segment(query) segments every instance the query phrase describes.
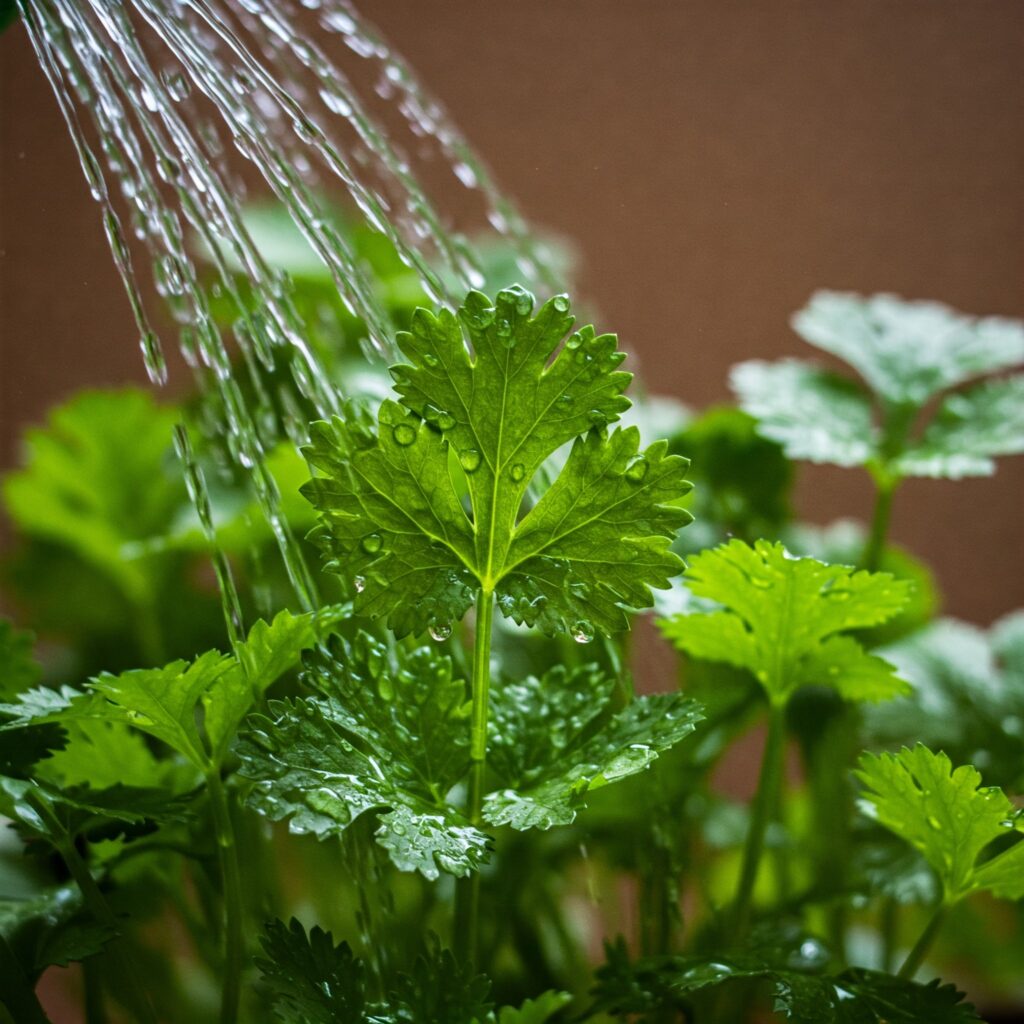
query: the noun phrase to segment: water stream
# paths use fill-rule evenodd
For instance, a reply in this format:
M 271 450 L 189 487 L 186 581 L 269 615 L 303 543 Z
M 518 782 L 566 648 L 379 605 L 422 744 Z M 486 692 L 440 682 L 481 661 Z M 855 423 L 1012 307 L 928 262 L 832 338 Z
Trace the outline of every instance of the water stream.
M 484 282 L 479 239 L 489 236 L 514 253 L 519 280 L 539 291 L 552 291 L 559 282 L 551 261 L 446 113 L 374 27 L 346 0 L 18 0 L 29 36 L 68 126 L 129 299 L 147 372 L 157 386 L 169 380 L 165 346 L 174 345 L 208 401 L 200 429 L 224 450 L 233 470 L 243 472 L 278 545 L 299 608 L 317 607 L 317 587 L 281 510 L 278 490 L 264 459 L 286 432 L 298 441 L 308 412 L 322 417 L 338 410 L 345 388 L 310 341 L 288 274 L 269 261 L 253 236 L 243 210 L 256 194 L 276 198 L 328 271 L 344 309 L 366 327 L 360 343 L 365 359 L 379 365 L 393 358 L 394 324 L 367 268 L 334 213 L 342 196 L 350 215 L 384 238 L 432 301 L 445 302 Z M 216 549 L 205 477 L 196 466 L 186 428 L 175 439 L 199 521 L 211 544 L 230 636 L 245 630 L 229 563 Z M 446 210 L 423 182 L 444 167 L 465 189 L 459 211 Z M 469 234 L 452 228 L 473 210 L 483 230 Z

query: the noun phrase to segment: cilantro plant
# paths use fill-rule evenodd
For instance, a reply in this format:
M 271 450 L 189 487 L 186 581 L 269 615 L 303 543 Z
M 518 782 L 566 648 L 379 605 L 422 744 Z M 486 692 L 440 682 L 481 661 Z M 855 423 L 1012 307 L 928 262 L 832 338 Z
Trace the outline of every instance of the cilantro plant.
M 347 313 L 310 331 L 339 390 L 337 417 L 308 423 L 281 352 L 245 384 L 280 396 L 267 407 L 261 480 L 282 494 L 276 523 L 231 458 L 209 394 L 161 405 L 139 390 L 79 395 L 28 434 L 25 466 L 8 475 L 2 495 L 20 538 L 0 569 L 34 634 L 0 620 L 0 812 L 10 824 L 0 851 L 0 1023 L 186 1021 L 385 1024 L 566 1024 L 570 1021 L 717 1024 L 785 1019 L 802 1024 L 958 1024 L 987 1018 L 958 989 L 969 978 L 977 1004 L 1018 999 L 1024 944 L 1022 616 L 1012 611 L 989 629 L 938 617 L 940 583 L 921 561 L 886 540 L 891 497 L 905 476 L 993 472 L 995 457 L 1024 450 L 1019 411 L 1024 334 L 1016 322 L 961 317 L 937 305 L 819 293 L 794 322 L 803 337 L 855 368 L 861 381 L 804 362 L 744 363 L 732 377 L 742 406 L 692 415 L 633 389 L 614 336 L 576 325 L 565 294 L 540 302 L 519 285 L 468 294 L 458 308 L 419 309 L 414 279 L 367 237 L 360 242 L 403 324 L 390 383 L 359 359 L 359 323 Z M 795 459 L 867 467 L 879 491 L 873 527 L 793 521 Z M 282 535 L 309 535 L 297 549 L 314 568 L 297 608 L 272 551 Z M 311 322 L 335 293 L 316 265 L 299 265 L 294 303 Z M 271 218 L 252 222 L 282 269 L 298 259 Z M 764 743 L 749 801 L 723 784 Z M 81 996 L 81 1016 L 60 1001 L 70 972 Z M 654 604 L 658 631 L 635 627 Z

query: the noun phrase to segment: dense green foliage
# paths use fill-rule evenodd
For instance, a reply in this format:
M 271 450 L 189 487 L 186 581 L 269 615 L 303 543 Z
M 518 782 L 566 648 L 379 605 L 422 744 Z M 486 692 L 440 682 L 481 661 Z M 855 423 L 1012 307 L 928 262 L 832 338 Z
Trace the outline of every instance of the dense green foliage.
M 936 304 L 819 293 L 793 323 L 804 339 L 850 364 L 859 381 L 800 361 L 744 363 L 733 376 L 742 407 L 695 416 L 634 395 L 614 336 L 576 325 L 566 295 L 539 304 L 520 286 L 469 294 L 459 309 L 421 310 L 414 278 L 363 239 L 403 331 L 391 383 L 357 355 L 358 324 L 340 313 L 310 331 L 344 390 L 341 415 L 297 431 L 282 408 L 265 464 L 289 528 L 314 563 L 318 610 L 297 610 L 258 501 L 212 431 L 208 395 L 171 407 L 135 390 L 76 396 L 26 437 L 24 466 L 7 476 L 3 500 L 20 539 L 1 567 L 14 604 L 41 637 L 0 621 L 0 813 L 9 821 L 0 854 L 0 1022 L 56 1022 L 53 968 L 79 961 L 84 1020 L 517 1024 L 619 1019 L 706 1024 L 783 1018 L 803 1024 L 953 1024 L 982 1019 L 953 982 L 970 982 L 974 1002 L 1022 1000 L 1024 874 L 1024 617 L 1014 612 L 988 630 L 937 617 L 938 587 L 925 566 L 887 541 L 888 509 L 903 477 L 992 473 L 996 456 L 1024 450 L 1022 375 L 987 376 L 1024 360 L 1024 330 L 1007 320 L 964 318 Z M 869 468 L 879 493 L 873 524 L 812 528 L 791 519 L 795 458 Z M 678 679 L 650 678 L 649 658 L 633 659 L 628 630 L 654 604 L 661 641 L 678 651 Z M 721 768 L 765 735 L 756 792 L 748 804 L 730 797 Z M 331 293 L 320 272 L 298 261 L 296 304 L 317 310 Z M 300 258 L 283 242 L 270 254 L 286 266 Z M 645 436 L 651 423 L 669 423 L 665 440 Z

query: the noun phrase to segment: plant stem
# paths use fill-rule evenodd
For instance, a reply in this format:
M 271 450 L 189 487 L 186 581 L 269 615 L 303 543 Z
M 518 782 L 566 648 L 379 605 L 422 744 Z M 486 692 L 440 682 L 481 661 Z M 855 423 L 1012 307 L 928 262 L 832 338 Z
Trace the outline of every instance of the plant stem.
M 237 1021 L 240 995 L 241 975 L 243 963 L 242 916 L 243 911 L 241 881 L 237 849 L 229 805 L 217 768 L 213 768 L 207 774 L 206 779 L 214 825 L 222 879 L 225 934 L 223 976 L 220 1015 L 220 1024 L 233 1024 Z
M 948 908 L 947 903 L 942 903 L 937 908 L 899 970 L 897 976 L 904 979 L 912 979 L 921 965 L 943 924 Z
M 867 570 L 873 572 L 878 570 L 885 549 L 892 508 L 893 499 L 898 482 L 896 478 L 888 476 L 877 477 L 876 499 L 869 536 L 861 559 L 863 567 Z
M 881 909 L 881 919 L 880 923 L 881 941 L 880 970 L 886 973 L 892 972 L 895 955 L 895 950 L 898 939 L 898 903 L 893 897 L 889 896 L 884 898 Z
M 50 1024 L 50 1020 L 47 1016 L 35 993 L 34 988 L 26 976 L 19 961 L 10 947 L 6 938 L 0 933 L 0 974 L 5 980 L 3 989 L 0 993 L 0 1024 L 5 1024 L 9 1021 L 13 1024 Z
M 488 709 L 490 680 L 490 661 L 494 608 L 493 592 L 481 589 L 477 595 L 473 662 L 471 688 L 472 692 L 470 747 L 471 761 L 467 815 L 474 827 L 481 825 L 484 781 L 486 762 Z M 475 961 L 477 955 L 480 893 L 480 874 L 475 870 L 467 878 L 459 880 L 456 895 L 455 932 L 455 944 L 462 960 Z
M 765 835 L 769 819 L 781 786 L 784 769 L 785 711 L 784 704 L 773 702 L 770 706 L 767 734 L 761 766 L 758 786 L 751 809 L 751 816 L 744 851 L 740 878 L 734 908 L 730 936 L 732 944 L 736 944 L 744 938 L 749 925 L 752 898 L 764 845 Z
M 115 932 L 119 931 L 117 918 L 107 902 L 86 864 L 68 835 L 56 843 L 57 848 L 82 894 L 84 904 L 97 922 Z M 130 954 L 120 938 L 116 938 L 111 947 L 111 954 L 119 960 L 118 973 L 124 980 L 126 1000 L 141 1024 L 155 1024 L 156 1016 L 149 999 L 140 982 L 141 974 L 132 960 Z

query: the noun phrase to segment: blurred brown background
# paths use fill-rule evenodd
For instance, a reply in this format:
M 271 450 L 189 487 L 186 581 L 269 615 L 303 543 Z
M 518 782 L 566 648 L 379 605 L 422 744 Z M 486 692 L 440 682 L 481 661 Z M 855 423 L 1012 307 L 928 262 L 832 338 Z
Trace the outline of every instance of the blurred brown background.
M 363 0 L 362 5 L 440 96 L 529 218 L 573 240 L 583 255 L 582 283 L 612 329 L 639 355 L 650 385 L 697 407 L 727 398 L 727 368 L 740 359 L 802 353 L 786 321 L 817 286 L 937 298 L 968 312 L 1024 316 L 1024 87 L 1024 5 L 1017 0 L 669 2 L 606 0 L 443 0 Z M 75 388 L 144 379 L 135 330 L 66 131 L 20 26 L 0 36 L 0 330 L 0 464 L 11 465 L 20 428 Z M 1024 459 L 1005 460 L 997 478 L 963 483 L 911 481 L 897 503 L 894 535 L 937 566 L 950 611 L 982 623 L 1022 603 Z M 814 521 L 868 513 L 868 480 L 859 472 L 815 469 L 801 473 L 800 510 Z

